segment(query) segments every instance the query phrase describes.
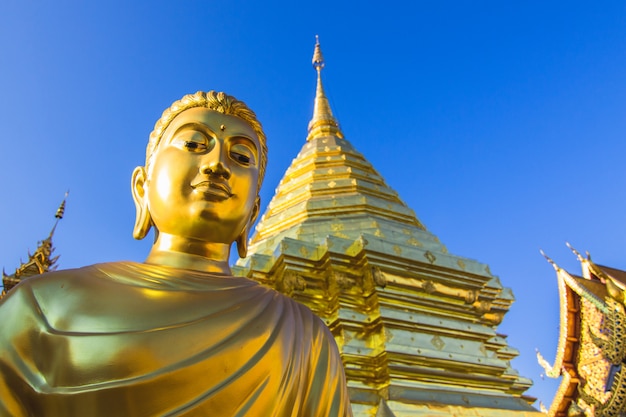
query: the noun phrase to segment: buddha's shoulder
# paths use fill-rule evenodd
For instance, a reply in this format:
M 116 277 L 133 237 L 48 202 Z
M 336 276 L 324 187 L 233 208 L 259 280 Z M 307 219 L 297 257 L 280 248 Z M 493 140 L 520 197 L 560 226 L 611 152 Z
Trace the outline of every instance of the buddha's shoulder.
M 34 294 L 45 293 L 54 293 L 67 290 L 78 291 L 82 288 L 92 287 L 103 283 L 102 279 L 107 276 L 105 270 L 110 266 L 116 265 L 116 263 L 108 264 L 97 264 L 79 268 L 48 272 L 43 274 L 24 279 L 13 291 L 20 292 L 30 292 Z
M 55 271 L 23 279 L 17 286 L 10 290 L 8 294 L 0 302 L 0 315 L 9 315 L 13 317 L 32 317 L 47 316 L 49 306 L 54 304 L 72 309 L 78 298 L 83 297 L 88 292 L 85 288 L 92 287 L 98 282 L 98 269 L 93 266 L 83 267 L 83 268 Z M 23 323 L 23 328 L 28 329 L 27 323 Z
M 318 335 L 326 330 L 324 323 L 307 307 L 285 295 L 244 277 L 219 277 L 188 271 L 130 262 L 115 262 L 92 265 L 80 268 L 57 271 L 26 279 L 10 292 L 7 298 L 12 299 L 11 303 L 21 309 L 29 309 L 38 315 L 43 315 L 53 327 L 63 330 L 92 329 L 97 327 L 108 318 L 110 322 L 123 323 L 123 330 L 163 326 L 162 322 L 155 322 L 164 318 L 168 325 L 190 322 L 221 312 L 239 311 L 242 315 L 259 313 L 263 317 L 288 315 L 306 332 Z M 117 319 L 124 316 L 123 322 Z

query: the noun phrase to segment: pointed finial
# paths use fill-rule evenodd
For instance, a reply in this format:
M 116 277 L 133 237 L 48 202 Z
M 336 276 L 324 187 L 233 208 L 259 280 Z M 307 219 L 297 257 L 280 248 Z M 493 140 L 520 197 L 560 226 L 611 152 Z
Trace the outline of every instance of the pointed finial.
M 65 210 L 66 205 L 66 201 L 69 194 L 69 189 L 67 190 L 65 194 L 64 198 L 57 210 L 55 214 L 55 216 L 56 220 L 54 225 L 50 232 L 49 237 L 45 240 L 51 240 L 52 237 L 55 231 L 58 224 L 59 220 L 63 218 Z
M 321 50 L 319 39 L 319 35 L 316 35 L 316 41 L 313 58 L 312 60 L 312 64 L 315 69 L 319 71 L 323 68 L 325 64 Z
M 548 257 L 542 249 L 540 249 L 540 252 L 548 262 L 552 265 L 556 272 L 557 270 L 558 272 L 559 268 L 555 262 L 549 257 Z
M 63 219 L 66 203 L 66 201 L 69 193 L 69 189 L 68 191 L 66 191 L 64 198 L 62 202 L 57 210 L 56 215 L 55 213 L 55 218 L 59 219 Z
M 572 246 L 571 246 L 569 242 L 566 242 L 566 246 L 574 253 L 579 261 L 583 261 L 584 259 L 580 253 Z
M 339 128 L 339 125 L 333 115 L 322 85 L 321 72 L 325 65 L 325 63 L 321 49 L 318 35 L 316 35 L 316 43 L 312 60 L 312 64 L 317 73 L 317 82 L 313 116 L 308 127 L 309 135 L 308 133 L 307 141 L 323 136 L 334 135 L 343 139 L 343 135 Z

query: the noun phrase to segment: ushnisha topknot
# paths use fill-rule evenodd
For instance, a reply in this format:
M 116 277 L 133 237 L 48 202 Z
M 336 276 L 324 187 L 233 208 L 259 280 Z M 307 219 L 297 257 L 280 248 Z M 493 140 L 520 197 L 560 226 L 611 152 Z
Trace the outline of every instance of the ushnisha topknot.
M 253 129 L 258 136 L 261 147 L 261 153 L 259 171 L 258 190 L 260 187 L 264 176 L 267 160 L 267 150 L 266 137 L 261 124 L 258 120 L 255 113 L 243 102 L 223 92 L 216 92 L 212 90 L 208 92 L 199 91 L 194 94 L 189 94 L 176 101 L 167 109 L 162 114 L 161 118 L 157 121 L 153 130 L 150 135 L 146 151 L 146 163 L 145 167 L 148 172 L 155 152 L 162 138 L 164 132 L 175 117 L 184 111 L 188 109 L 199 107 L 207 108 L 221 113 L 238 117 L 247 122 Z

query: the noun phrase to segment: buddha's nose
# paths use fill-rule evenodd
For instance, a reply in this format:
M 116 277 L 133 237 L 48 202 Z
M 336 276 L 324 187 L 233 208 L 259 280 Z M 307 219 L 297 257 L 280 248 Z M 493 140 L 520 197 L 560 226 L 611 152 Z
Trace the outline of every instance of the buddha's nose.
M 215 157 L 210 157 L 204 160 L 200 168 L 201 173 L 208 176 L 220 176 L 226 179 L 230 178 L 230 171 L 226 165 L 219 156 L 213 156 Z

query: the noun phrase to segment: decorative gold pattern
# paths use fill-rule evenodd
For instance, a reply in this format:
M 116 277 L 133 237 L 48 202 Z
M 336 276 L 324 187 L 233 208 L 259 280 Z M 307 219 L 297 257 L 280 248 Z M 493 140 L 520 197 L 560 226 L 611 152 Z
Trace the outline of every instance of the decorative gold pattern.
M 581 335 L 579 348 L 577 369 L 579 377 L 585 382 L 581 389 L 593 398 L 603 404 L 608 398 L 609 394 L 605 392 L 605 384 L 609 372 L 610 364 L 603 356 L 603 351 L 594 343 L 589 330 L 591 328 L 597 329 L 601 328 L 604 316 L 594 305 L 585 299 L 581 299 Z
M 382 272 L 379 267 L 373 266 L 369 268 L 369 269 L 371 276 L 372 279 L 377 286 L 384 288 L 387 284 L 386 278 Z
M 441 337 L 437 335 L 434 335 L 430 342 L 437 350 L 442 350 L 445 346 L 445 344 Z
M 610 388 L 610 398 L 604 403 L 596 408 L 596 416 L 601 417 L 622 417 L 626 409 L 626 367 L 622 366 L 618 372 L 614 376 L 613 383 Z
M 431 264 L 435 262 L 437 258 L 436 257 L 432 252 L 428 251 L 426 251 L 425 253 L 424 251 L 424 256 Z
M 626 316 L 623 305 L 609 297 L 605 300 L 608 308 L 608 312 L 604 317 L 604 332 L 606 336 L 602 338 L 595 337 L 594 340 L 602 351 L 603 356 L 607 358 L 612 364 L 618 365 L 624 362 L 626 358 Z M 593 326 L 594 329 L 601 326 Z
M 290 295 L 295 291 L 304 291 L 306 288 L 306 281 L 298 274 L 292 271 L 288 271 L 284 273 L 282 281 L 281 292 Z

